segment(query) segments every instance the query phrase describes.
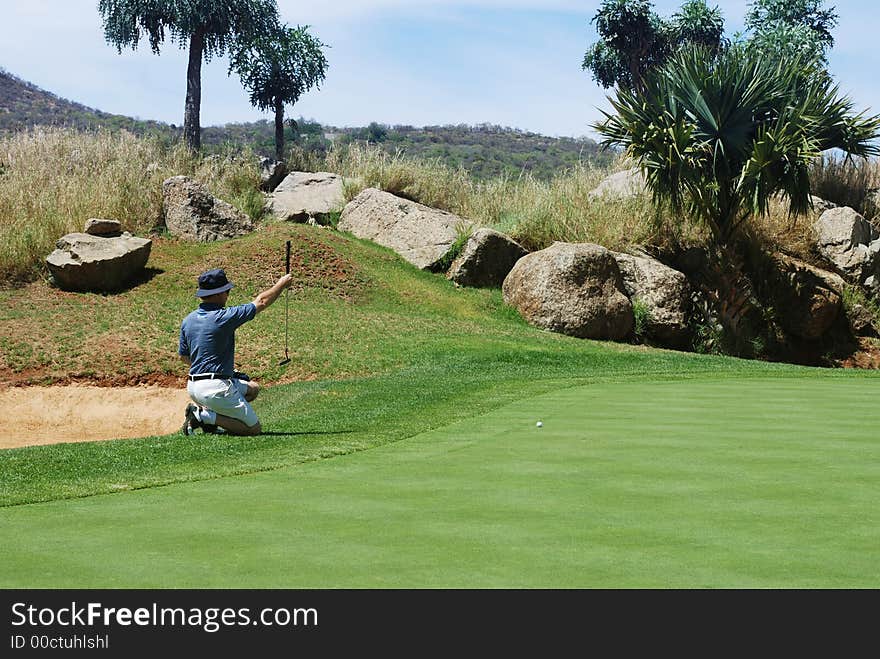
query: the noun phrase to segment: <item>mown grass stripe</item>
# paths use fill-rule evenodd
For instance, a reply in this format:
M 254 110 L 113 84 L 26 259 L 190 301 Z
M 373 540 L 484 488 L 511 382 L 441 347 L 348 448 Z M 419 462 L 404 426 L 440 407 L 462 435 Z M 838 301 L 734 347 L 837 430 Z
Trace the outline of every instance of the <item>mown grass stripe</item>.
M 877 423 L 867 403 L 876 397 L 876 383 L 795 378 L 738 378 L 712 382 L 695 379 L 672 383 L 643 380 L 569 387 L 511 402 L 492 411 L 368 451 L 258 474 L 78 500 L 7 508 L 0 515 L 10 534 L 2 581 L 8 585 L 144 587 L 660 587 L 854 588 L 880 585 L 880 512 L 874 504 L 880 494 L 880 442 L 838 439 L 831 431 L 855 417 Z M 736 423 L 752 414 L 760 411 L 768 422 L 743 429 Z M 795 408 L 797 420 L 773 413 Z M 791 397 L 774 398 L 780 388 Z

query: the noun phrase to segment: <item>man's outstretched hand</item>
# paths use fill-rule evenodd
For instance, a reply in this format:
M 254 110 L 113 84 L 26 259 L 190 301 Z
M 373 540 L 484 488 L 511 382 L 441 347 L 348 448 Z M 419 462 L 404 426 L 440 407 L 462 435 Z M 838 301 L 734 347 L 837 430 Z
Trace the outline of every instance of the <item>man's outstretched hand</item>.
M 279 297 L 282 292 L 291 286 L 293 279 L 292 275 L 288 273 L 284 275 L 270 288 L 257 295 L 253 302 L 258 313 L 262 311 L 273 303 Z

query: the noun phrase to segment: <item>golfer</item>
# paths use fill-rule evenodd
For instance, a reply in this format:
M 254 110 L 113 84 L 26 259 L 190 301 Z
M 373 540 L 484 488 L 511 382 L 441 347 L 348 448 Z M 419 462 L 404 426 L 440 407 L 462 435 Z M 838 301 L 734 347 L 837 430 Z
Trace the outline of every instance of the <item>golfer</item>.
M 235 331 L 273 303 L 291 284 L 291 274 L 284 275 L 270 288 L 258 294 L 253 301 L 239 306 L 225 307 L 230 289 L 234 287 L 222 269 L 213 269 L 199 275 L 196 297 L 200 299 L 199 307 L 188 315 L 181 324 L 178 353 L 181 359 L 189 365 L 187 390 L 194 403 L 188 404 L 182 429 L 183 435 L 192 435 L 199 427 L 204 432 L 217 432 L 217 426 L 234 435 L 258 435 L 261 431 L 261 425 L 251 403 L 259 393 L 259 386 L 234 368 Z

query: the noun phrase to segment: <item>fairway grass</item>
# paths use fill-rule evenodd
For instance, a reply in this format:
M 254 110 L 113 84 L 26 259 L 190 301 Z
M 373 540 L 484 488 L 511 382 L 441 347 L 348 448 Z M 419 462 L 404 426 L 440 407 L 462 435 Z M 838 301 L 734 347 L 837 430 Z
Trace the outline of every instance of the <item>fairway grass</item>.
M 880 443 L 876 437 L 878 378 L 825 376 L 806 371 L 768 376 L 696 376 L 680 379 L 649 377 L 560 384 L 543 393 L 511 400 L 416 435 L 355 452 L 260 473 L 75 499 L 0 508 L 5 550 L 0 579 L 4 588 L 394 588 L 877 588 L 880 584 Z

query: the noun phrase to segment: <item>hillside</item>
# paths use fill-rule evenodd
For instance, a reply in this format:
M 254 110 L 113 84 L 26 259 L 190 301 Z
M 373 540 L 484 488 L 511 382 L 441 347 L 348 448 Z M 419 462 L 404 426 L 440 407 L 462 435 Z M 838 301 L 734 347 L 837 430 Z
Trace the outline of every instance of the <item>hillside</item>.
M 614 155 L 602 151 L 596 142 L 587 138 L 549 137 L 513 128 L 487 124 L 469 125 L 426 126 L 422 128 L 410 126 L 385 126 L 374 123 L 365 128 L 344 130 L 337 136 L 337 141 L 366 141 L 379 144 L 391 153 L 399 151 L 414 157 L 436 159 L 451 167 L 462 166 L 478 179 L 486 180 L 502 175 L 517 176 L 526 172 L 542 180 L 548 180 L 560 170 L 569 168 L 583 161 L 590 161 L 599 165 L 609 164 Z
M 0 67 L 0 134 L 29 129 L 35 126 L 64 126 L 83 130 L 104 128 L 114 130 L 124 129 L 139 135 L 154 133 L 172 136 L 177 132 L 174 127 L 160 122 L 139 120 L 126 116 L 107 113 L 57 96 L 15 76 Z
M 377 144 L 390 153 L 399 153 L 418 158 L 436 159 L 453 168 L 464 167 L 475 179 L 486 180 L 503 174 L 516 176 L 526 172 L 545 181 L 561 170 L 585 160 L 604 165 L 612 160 L 611 154 L 601 152 L 597 142 L 587 139 L 549 137 L 512 128 L 487 124 L 414 127 L 410 126 L 389 126 L 375 122 L 365 127 L 334 127 L 300 117 L 286 126 L 288 145 L 297 145 L 307 151 L 324 153 L 333 146 L 355 142 Z M 104 129 L 129 131 L 137 135 L 156 135 L 170 141 L 179 139 L 182 131 L 177 125 L 108 113 L 59 97 L 0 68 L 0 135 L 41 126 L 64 126 L 84 130 Z M 274 153 L 274 124 L 265 119 L 253 122 L 233 123 L 202 128 L 202 148 L 210 154 L 232 149 L 250 148 L 260 156 L 272 157 Z
M 587 138 L 550 137 L 513 128 L 491 124 L 427 126 L 389 125 L 373 122 L 365 127 L 335 127 L 300 117 L 286 126 L 286 139 L 289 144 L 296 144 L 306 151 L 323 155 L 334 145 L 363 144 L 377 145 L 390 154 L 399 154 L 413 158 L 434 160 L 454 169 L 462 167 L 478 180 L 488 180 L 503 175 L 515 177 L 527 173 L 540 180 L 548 180 L 560 171 L 586 161 L 603 167 L 611 163 L 615 155 L 601 149 L 597 142 Z M 274 124 L 266 120 L 257 122 L 228 124 L 223 126 L 203 128 L 202 145 L 209 149 L 218 149 L 227 144 L 248 144 L 261 155 L 271 157 L 274 152 Z

